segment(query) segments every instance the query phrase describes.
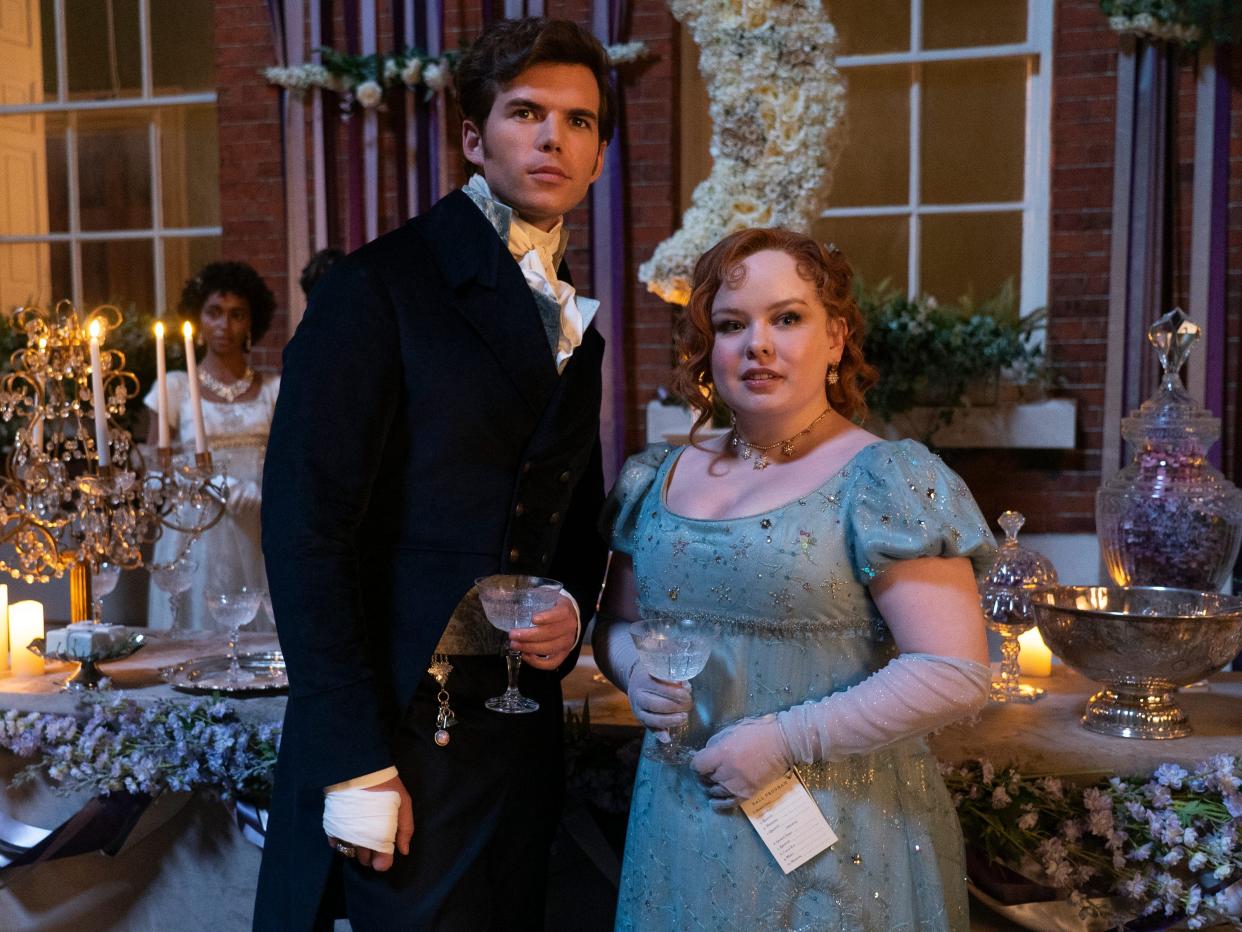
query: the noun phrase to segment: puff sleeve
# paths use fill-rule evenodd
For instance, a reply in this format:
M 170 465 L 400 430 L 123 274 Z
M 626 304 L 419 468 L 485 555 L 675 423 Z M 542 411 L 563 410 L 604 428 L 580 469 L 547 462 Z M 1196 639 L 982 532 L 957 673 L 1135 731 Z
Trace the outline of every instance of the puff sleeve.
M 907 440 L 894 443 L 880 443 L 867 450 L 857 465 L 860 472 L 854 483 L 846 525 L 847 545 L 856 579 L 867 586 L 895 561 L 927 557 L 970 557 L 977 578 L 987 572 L 995 555 L 995 540 L 963 480 L 922 444 Z
M 628 458 L 622 468 L 612 491 L 606 499 L 600 518 L 600 531 L 613 550 L 633 557 L 643 513 L 642 504 L 655 485 L 657 477 L 663 472 L 663 467 L 674 449 L 666 444 L 652 444 L 643 451 Z

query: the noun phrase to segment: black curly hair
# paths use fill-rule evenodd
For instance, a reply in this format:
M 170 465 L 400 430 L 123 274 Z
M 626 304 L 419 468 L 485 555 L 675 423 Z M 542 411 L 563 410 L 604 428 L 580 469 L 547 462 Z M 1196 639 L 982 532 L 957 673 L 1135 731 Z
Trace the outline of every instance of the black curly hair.
M 210 295 L 216 292 L 233 294 L 246 299 L 250 312 L 251 341 L 257 343 L 270 327 L 276 307 L 276 298 L 264 280 L 251 265 L 241 262 L 216 262 L 207 265 L 195 276 L 187 281 L 182 292 L 180 306 L 185 314 L 197 318 Z

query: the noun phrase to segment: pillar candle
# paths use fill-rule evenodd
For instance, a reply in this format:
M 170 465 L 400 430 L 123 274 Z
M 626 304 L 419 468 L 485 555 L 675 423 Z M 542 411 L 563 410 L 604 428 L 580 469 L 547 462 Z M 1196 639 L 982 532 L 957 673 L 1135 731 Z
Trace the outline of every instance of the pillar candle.
M 32 452 L 37 452 L 41 450 L 43 446 L 44 436 L 44 422 L 42 414 L 35 414 L 32 429 L 31 444 Z
M 0 584 L 0 674 L 8 673 L 9 668 L 8 606 L 8 589 L 6 584 Z
M 171 447 L 168 411 L 168 399 L 166 375 L 165 332 L 164 324 L 162 321 L 155 323 L 157 382 L 158 445 L 165 449 Z
M 9 640 L 11 647 L 12 671 L 14 675 L 38 676 L 44 673 L 44 660 L 27 650 L 27 646 L 33 639 L 44 637 L 44 609 L 42 603 L 34 600 L 24 600 L 11 605 L 8 612 L 9 626 Z
M 183 326 L 183 331 L 191 407 L 194 419 L 195 437 L 195 450 L 197 454 L 207 453 L 206 433 L 203 419 L 200 387 L 197 375 L 197 365 L 194 348 L 192 323 L 186 321 Z
M 100 346 L 101 325 L 98 320 L 92 320 L 88 328 L 92 379 L 92 389 L 97 453 L 100 469 L 110 466 L 110 449 L 108 441 L 107 414 L 104 392 Z
M 1020 671 L 1023 676 L 1040 677 L 1046 677 L 1051 675 L 1051 652 L 1044 642 L 1037 628 L 1033 628 L 1019 636 L 1019 643 L 1020 647 L 1019 660 Z

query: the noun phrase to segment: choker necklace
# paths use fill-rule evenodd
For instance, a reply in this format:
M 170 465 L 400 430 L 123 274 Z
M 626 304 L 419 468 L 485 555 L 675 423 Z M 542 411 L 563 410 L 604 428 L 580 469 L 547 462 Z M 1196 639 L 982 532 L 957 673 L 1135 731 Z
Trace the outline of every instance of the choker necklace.
M 225 383 L 215 378 L 203 367 L 198 368 L 198 380 L 202 385 L 227 402 L 232 403 L 240 396 L 246 393 L 252 385 L 255 373 L 251 367 L 247 366 L 246 370 L 240 378 L 231 383 Z
M 789 438 L 764 445 L 749 442 L 742 437 L 736 423 L 736 416 L 732 415 L 732 448 L 739 449 L 741 459 L 749 461 L 754 451 L 759 455 L 752 468 L 759 471 L 768 467 L 769 461 L 767 455 L 768 451 L 776 447 L 780 447 L 780 451 L 786 458 L 794 456 L 796 443 L 802 438 L 810 434 L 811 430 L 831 412 L 833 408 L 829 406 L 806 427 Z

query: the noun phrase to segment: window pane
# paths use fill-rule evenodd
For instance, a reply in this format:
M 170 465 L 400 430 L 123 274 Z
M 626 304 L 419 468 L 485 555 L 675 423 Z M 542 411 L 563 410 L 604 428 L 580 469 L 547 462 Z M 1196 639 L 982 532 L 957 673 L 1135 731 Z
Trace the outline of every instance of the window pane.
M 828 203 L 832 207 L 906 204 L 909 198 L 909 105 L 910 71 L 908 66 L 892 67 L 863 67 L 848 70 L 847 140 L 836 169 Z
M 220 237 L 199 238 L 170 238 L 164 240 L 165 262 L 165 279 L 166 307 L 161 309 L 165 315 L 174 315 L 179 311 L 180 295 L 187 281 L 209 263 L 220 260 L 222 256 Z
M 64 231 L 68 229 L 67 208 L 65 198 L 65 158 L 64 117 L 57 114 L 31 114 L 0 117 L 0 235 L 25 235 Z
M 907 288 L 909 222 L 906 215 L 896 217 L 824 218 L 817 221 L 813 228 L 813 235 L 822 242 L 833 243 L 840 248 L 851 265 L 857 278 L 870 289 L 885 283 L 903 291 Z
M 866 54 L 910 50 L 910 0 L 831 0 L 826 11 L 838 34 L 837 54 Z
M 954 203 L 1020 200 L 1023 196 L 1025 148 L 1025 109 L 1027 61 L 1013 60 L 929 63 L 924 67 L 922 163 L 922 199 L 924 203 Z
M 139 28 L 138 0 L 66 0 L 66 42 L 69 94 L 72 99 L 103 99 L 136 96 L 141 93 L 141 48 Z
M 214 88 L 213 43 L 213 20 L 210 0 L 177 0 L 177 2 L 151 2 L 152 72 L 154 89 L 158 93 L 210 90 Z
M 83 304 L 88 309 L 104 304 L 114 304 L 125 313 L 150 313 L 154 311 L 153 247 L 151 240 L 115 240 L 111 241 L 86 241 L 81 244 L 83 275 Z
M 160 143 L 162 175 L 163 227 L 170 228 L 217 226 L 220 222 L 219 199 L 219 152 L 217 114 L 214 106 L 206 106 L 166 109 L 160 112 Z
M 1015 43 L 1026 42 L 1027 10 L 1026 0 L 953 0 L 924 0 L 923 32 L 925 48 L 932 49 Z
M 8 313 L 15 306 L 30 305 L 49 308 L 62 299 L 71 298 L 70 247 L 65 243 L 47 244 L 0 244 L 0 312 Z
M 57 68 L 55 44 L 54 0 L 40 0 L 39 7 L 38 21 L 33 23 L 32 40 L 31 46 L 38 49 L 41 61 L 42 83 L 45 99 L 55 99 L 57 95 Z M 18 3 L 16 10 L 20 12 L 28 8 Z M 11 48 L 5 54 L 12 55 Z
M 1016 286 L 1020 280 L 1021 262 L 1022 221 L 1020 212 L 959 215 L 925 215 L 922 219 L 921 258 L 921 293 L 933 295 L 948 303 L 966 294 L 980 300 L 994 296 L 1006 281 L 1012 279 Z
M 152 225 L 151 200 L 151 176 L 147 114 L 139 111 L 83 111 L 77 115 L 81 228 L 86 231 L 149 229 Z

